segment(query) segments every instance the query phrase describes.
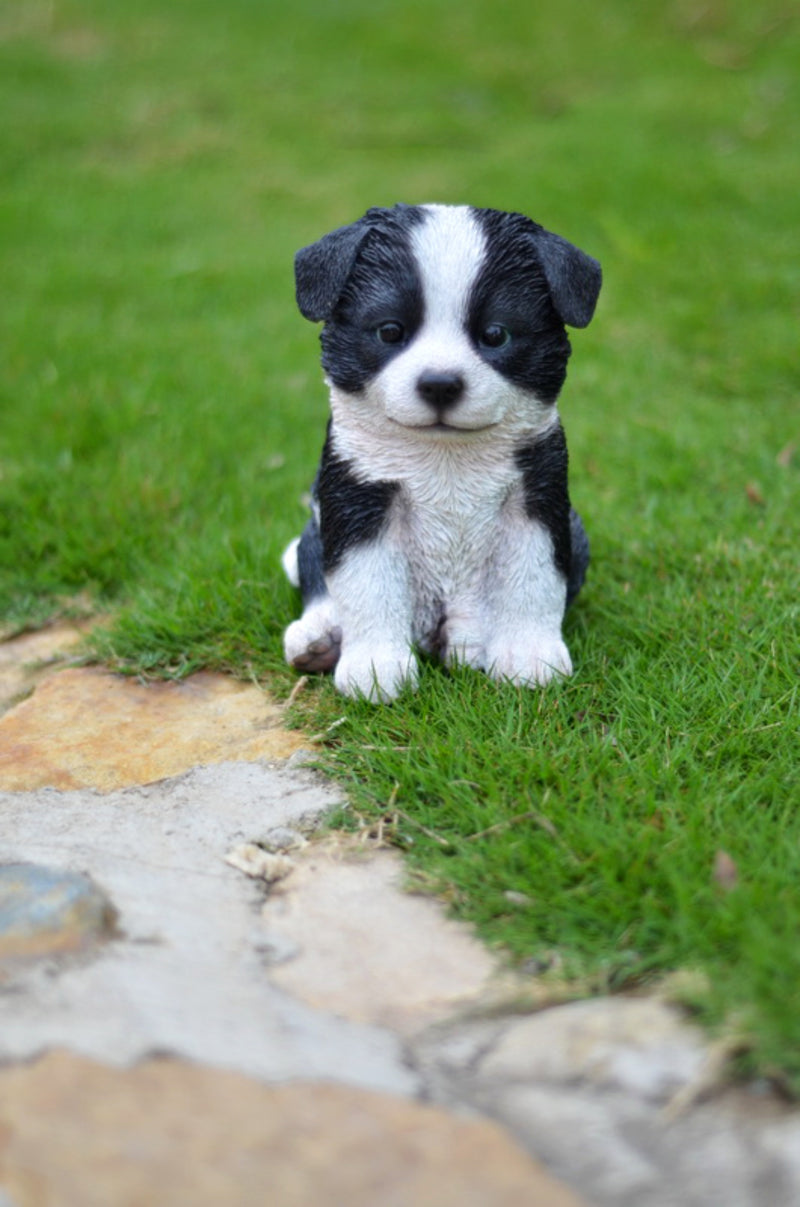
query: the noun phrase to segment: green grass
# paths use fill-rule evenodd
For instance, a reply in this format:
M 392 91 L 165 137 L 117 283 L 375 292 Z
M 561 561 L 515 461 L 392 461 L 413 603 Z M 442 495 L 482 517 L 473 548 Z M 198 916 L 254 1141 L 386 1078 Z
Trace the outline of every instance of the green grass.
M 163 676 L 209 665 L 260 678 L 285 697 L 295 677 L 281 665 L 280 634 L 298 605 L 278 571 L 278 552 L 304 521 L 302 497 L 314 470 L 327 414 L 314 330 L 295 313 L 291 272 L 293 250 L 374 204 L 441 199 L 522 210 L 601 258 L 606 274 L 596 322 L 579 334 L 562 405 L 572 458 L 572 492 L 594 542 L 591 577 L 566 626 L 577 674 L 569 682 L 531 693 L 426 665 L 418 694 L 383 710 L 343 701 L 321 680 L 301 695 L 293 716 L 318 731 L 334 723 L 324 758 L 361 813 L 390 814 L 418 878 L 522 964 L 558 956 L 567 973 L 599 990 L 648 983 L 675 969 L 696 970 L 692 1004 L 714 1029 L 735 1026 L 748 1043 L 742 1064 L 800 1092 L 800 848 L 797 726 L 798 468 L 800 461 L 797 355 L 800 34 L 796 10 L 783 0 L 535 5 L 519 2 L 302 0 L 289 7 L 266 0 L 116 0 L 0 1 L 0 236 L 4 268 L 0 334 L 0 619 L 12 631 L 78 606 L 117 617 L 96 648 L 111 665 Z M 713 875 L 720 850 L 735 862 L 732 888 Z

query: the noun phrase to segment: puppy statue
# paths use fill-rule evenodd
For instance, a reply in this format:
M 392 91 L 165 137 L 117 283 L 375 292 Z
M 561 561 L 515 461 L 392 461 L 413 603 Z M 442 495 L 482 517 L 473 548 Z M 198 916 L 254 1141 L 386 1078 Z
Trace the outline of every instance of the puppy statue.
M 285 572 L 302 593 L 304 613 L 285 630 L 285 658 L 301 672 L 333 671 L 336 687 L 346 695 L 387 702 L 417 679 L 416 650 L 481 669 L 494 678 L 532 687 L 573 669 L 561 630 L 565 610 L 583 584 L 589 558 L 586 531 L 569 504 L 566 443 L 556 406 L 571 349 L 564 325 L 583 328 L 592 318 L 601 285 L 599 262 L 520 214 L 458 206 L 400 206 L 376 208 L 296 254 L 297 303 L 306 319 L 322 322 L 322 362 L 330 392 L 331 417 L 312 496 L 312 518 L 283 556 Z

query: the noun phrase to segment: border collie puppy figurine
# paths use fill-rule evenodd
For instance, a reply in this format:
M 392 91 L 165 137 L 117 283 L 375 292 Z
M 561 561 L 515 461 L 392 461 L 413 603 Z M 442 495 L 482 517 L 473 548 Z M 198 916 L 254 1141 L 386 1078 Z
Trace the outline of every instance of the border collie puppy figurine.
M 531 687 L 573 670 L 561 630 L 565 610 L 582 585 L 590 557 L 581 518 L 569 507 L 566 442 L 556 407 L 571 348 L 564 325 L 581 328 L 591 321 L 602 281 L 597 261 L 522 215 L 460 206 L 398 206 L 372 209 L 356 223 L 333 231 L 296 255 L 297 304 L 305 318 L 322 322 L 322 363 L 330 390 L 331 418 L 312 497 L 312 519 L 282 557 L 286 573 L 302 593 L 304 612 L 285 632 L 286 660 L 301 672 L 334 670 L 336 688 L 347 695 L 388 702 L 417 677 L 414 648 L 484 670 L 492 677 Z

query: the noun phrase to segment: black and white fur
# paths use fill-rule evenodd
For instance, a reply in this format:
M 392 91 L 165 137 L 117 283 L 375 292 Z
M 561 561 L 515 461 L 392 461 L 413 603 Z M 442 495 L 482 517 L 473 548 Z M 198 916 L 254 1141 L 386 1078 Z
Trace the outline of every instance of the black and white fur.
M 602 279 L 597 261 L 522 215 L 468 207 L 399 205 L 375 210 L 298 252 L 295 263 L 298 305 L 305 318 L 322 322 L 322 363 L 330 390 L 331 420 L 313 493 L 312 518 L 284 555 L 283 566 L 303 596 L 304 612 L 285 632 L 285 658 L 301 671 L 334 670 L 335 684 L 344 694 L 388 701 L 417 680 L 414 648 L 485 670 L 493 677 L 532 687 L 573 669 L 560 629 L 566 607 L 581 587 L 588 563 L 588 543 L 581 521 L 568 502 L 566 443 L 556 407 L 571 349 L 564 324 L 583 328 L 592 318 Z

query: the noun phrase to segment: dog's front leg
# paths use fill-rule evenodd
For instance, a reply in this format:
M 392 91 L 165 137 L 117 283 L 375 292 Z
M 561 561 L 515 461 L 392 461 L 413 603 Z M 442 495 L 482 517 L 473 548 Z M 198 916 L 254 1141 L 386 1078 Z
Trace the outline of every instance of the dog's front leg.
M 463 665 L 482 670 L 486 670 L 486 632 L 487 628 L 486 603 L 480 592 L 466 592 L 448 605 L 443 635 L 444 639 L 441 654 L 445 662 L 452 666 Z
M 392 701 L 406 685 L 416 686 L 417 668 L 412 649 L 412 601 L 408 570 L 403 558 L 382 539 L 349 550 L 336 569 L 327 576 L 328 589 L 335 603 L 342 634 L 341 652 L 334 674 L 335 685 L 343 694 L 353 697 L 364 697 L 373 702 Z
M 487 670 L 492 677 L 531 687 L 546 684 L 555 675 L 569 675 L 572 671 L 571 659 L 561 631 L 566 601 L 567 581 L 556 567 L 551 536 L 545 526 L 529 521 L 519 521 L 508 526 L 494 561 L 489 595 L 491 603 L 486 649 Z

